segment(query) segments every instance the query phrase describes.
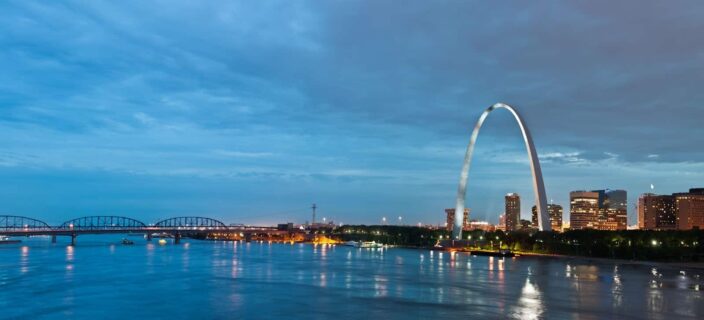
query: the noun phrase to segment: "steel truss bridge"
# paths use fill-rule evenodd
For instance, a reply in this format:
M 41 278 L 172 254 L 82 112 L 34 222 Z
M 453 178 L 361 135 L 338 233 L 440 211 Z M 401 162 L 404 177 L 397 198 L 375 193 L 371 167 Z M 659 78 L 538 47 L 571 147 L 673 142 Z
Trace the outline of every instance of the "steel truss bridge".
M 7 236 L 24 236 L 45 235 L 52 236 L 52 242 L 56 242 L 56 236 L 70 236 L 72 246 L 76 241 L 76 237 L 81 234 L 139 233 L 144 233 L 149 241 L 153 233 L 168 234 L 174 237 L 174 243 L 178 244 L 182 236 L 187 236 L 195 234 L 238 234 L 247 240 L 255 236 L 289 235 L 290 231 L 282 230 L 272 227 L 262 227 L 238 225 L 234 226 L 229 226 L 218 220 L 205 217 L 188 216 L 168 218 L 152 224 L 147 224 L 138 220 L 122 216 L 86 216 L 69 220 L 57 226 L 51 226 L 45 222 L 40 220 L 22 216 L 0 215 L 0 235 Z

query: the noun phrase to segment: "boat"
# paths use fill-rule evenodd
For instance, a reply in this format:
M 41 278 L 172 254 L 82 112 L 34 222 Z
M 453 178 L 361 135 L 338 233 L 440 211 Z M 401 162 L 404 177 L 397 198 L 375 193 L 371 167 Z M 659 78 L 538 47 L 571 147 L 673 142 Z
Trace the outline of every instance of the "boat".
M 348 241 L 343 243 L 344 246 L 349 246 L 356 247 L 357 245 L 357 241 Z
M 162 238 L 163 239 L 159 239 L 158 244 L 161 245 L 165 245 L 167 244 L 167 240 L 166 240 Z
M 385 246 L 383 244 L 374 242 L 375 241 L 369 242 L 365 242 L 359 241 L 361 242 L 357 242 L 356 247 L 359 248 L 381 248 Z
M 12 244 L 21 243 L 21 240 L 16 239 L 12 239 L 6 236 L 0 236 L 0 244 Z
M 124 238 L 123 238 L 121 242 L 124 245 L 133 245 L 134 243 L 134 242 L 128 239 Z
M 506 257 L 514 257 L 515 255 L 516 254 L 507 249 L 502 249 L 497 251 L 481 250 L 474 250 L 470 251 L 471 255 L 485 256 Z

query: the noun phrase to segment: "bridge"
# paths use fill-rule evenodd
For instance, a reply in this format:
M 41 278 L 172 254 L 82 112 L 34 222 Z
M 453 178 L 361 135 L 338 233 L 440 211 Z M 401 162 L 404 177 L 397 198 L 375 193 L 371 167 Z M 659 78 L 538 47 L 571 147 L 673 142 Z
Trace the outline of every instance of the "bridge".
M 153 234 L 168 234 L 174 238 L 174 243 L 178 244 L 183 236 L 198 234 L 231 234 L 238 235 L 249 242 L 254 236 L 276 236 L 289 235 L 295 231 L 279 230 L 274 227 L 248 226 L 241 225 L 229 226 L 218 220 L 205 217 L 189 216 L 175 217 L 162 220 L 152 224 L 148 224 L 132 218 L 121 216 L 85 216 L 66 221 L 58 226 L 51 226 L 43 221 L 29 217 L 8 215 L 0 215 L 0 236 L 31 236 L 44 235 L 52 237 L 52 242 L 56 242 L 56 236 L 71 236 L 71 245 L 75 245 L 77 236 L 83 234 L 142 233 L 146 235 L 147 240 L 151 240 Z

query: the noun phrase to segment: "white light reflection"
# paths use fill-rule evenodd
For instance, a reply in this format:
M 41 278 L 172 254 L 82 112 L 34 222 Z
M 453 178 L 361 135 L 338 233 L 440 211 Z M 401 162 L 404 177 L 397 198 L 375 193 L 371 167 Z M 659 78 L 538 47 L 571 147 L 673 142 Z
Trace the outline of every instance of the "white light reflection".
M 27 246 L 22 246 L 21 249 L 21 259 L 20 261 L 21 267 L 20 269 L 21 273 L 27 273 L 29 270 L 28 263 L 29 251 L 29 247 Z
M 388 280 L 384 277 L 378 276 L 374 276 L 374 282 L 375 296 L 378 297 L 384 297 L 388 295 L 388 291 L 387 284 Z
M 526 282 L 522 289 L 520 298 L 519 298 L 517 306 L 513 308 L 513 317 L 517 319 L 541 319 L 544 312 L 544 307 L 541 294 L 537 287 L 530 282 L 530 278 L 526 278 Z
M 613 277 L 612 293 L 613 301 L 613 308 L 617 308 L 621 307 L 623 298 L 623 292 L 621 276 L 618 269 L 618 266 L 614 266 Z

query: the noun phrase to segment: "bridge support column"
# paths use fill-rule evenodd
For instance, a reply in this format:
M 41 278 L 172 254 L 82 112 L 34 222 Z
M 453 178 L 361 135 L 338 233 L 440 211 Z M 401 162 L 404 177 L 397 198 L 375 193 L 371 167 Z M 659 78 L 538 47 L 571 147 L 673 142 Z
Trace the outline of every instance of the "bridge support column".
M 75 246 L 76 244 L 76 240 L 77 236 L 74 232 L 74 234 L 71 234 L 71 246 Z
M 251 242 L 252 238 L 252 234 L 250 233 L 246 233 L 244 234 L 245 242 Z
M 148 241 L 152 241 L 152 233 L 150 232 L 146 234 L 146 240 Z
M 56 235 L 52 235 L 51 238 L 51 243 L 55 243 L 57 242 L 56 237 Z
M 181 236 L 181 234 L 180 233 L 176 233 L 174 236 L 174 244 L 180 244 Z

